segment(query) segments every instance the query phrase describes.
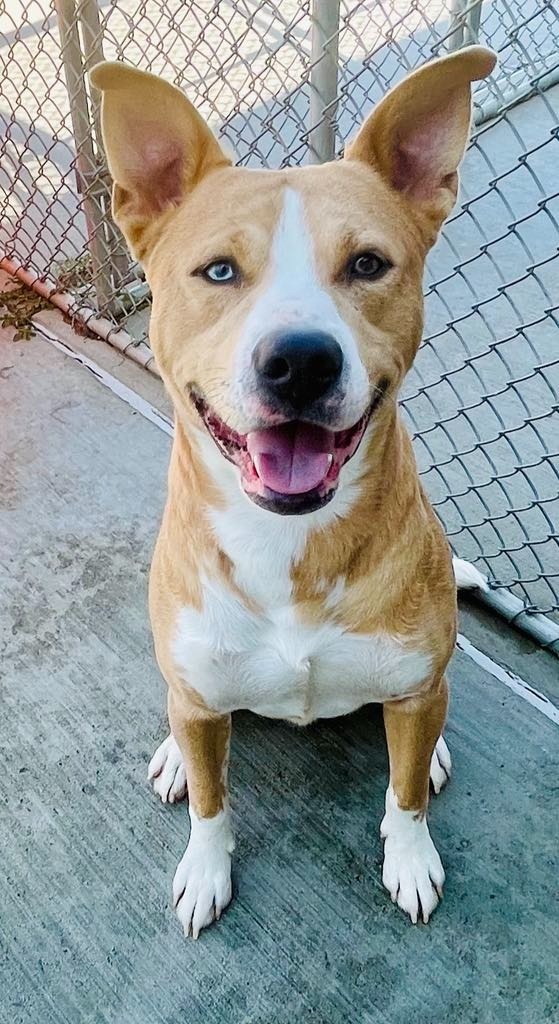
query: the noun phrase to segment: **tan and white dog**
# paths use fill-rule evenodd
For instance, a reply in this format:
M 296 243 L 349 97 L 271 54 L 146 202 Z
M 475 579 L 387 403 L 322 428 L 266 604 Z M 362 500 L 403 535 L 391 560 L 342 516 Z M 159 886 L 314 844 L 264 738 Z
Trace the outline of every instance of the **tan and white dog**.
M 473 46 L 424 66 L 392 90 L 368 117 L 343 159 L 326 165 L 273 171 L 236 168 L 182 92 L 159 79 L 118 63 L 104 63 L 93 70 L 92 81 L 103 93 L 102 122 L 108 162 L 114 181 L 114 214 L 135 256 L 143 263 L 154 296 L 150 339 L 175 410 L 176 428 L 170 464 L 167 502 L 151 568 L 150 607 L 157 658 L 168 687 L 170 734 L 153 757 L 149 774 L 164 803 L 189 795 L 191 835 L 174 879 L 174 903 L 185 932 L 197 936 L 231 900 L 231 856 L 234 845 L 227 791 L 227 770 L 232 711 L 242 709 L 303 725 L 317 718 L 346 714 L 371 701 L 383 704 L 391 774 L 382 826 L 385 887 L 413 921 L 428 920 L 441 894 L 445 874 L 426 821 L 430 775 L 437 792 L 451 769 L 442 733 L 447 707 L 445 672 L 456 638 L 456 585 L 446 538 L 420 485 L 411 446 L 398 412 L 397 393 L 420 343 L 423 321 L 422 279 L 425 257 L 456 200 L 459 167 L 469 135 L 472 82 L 490 74 L 496 59 L 489 50 Z

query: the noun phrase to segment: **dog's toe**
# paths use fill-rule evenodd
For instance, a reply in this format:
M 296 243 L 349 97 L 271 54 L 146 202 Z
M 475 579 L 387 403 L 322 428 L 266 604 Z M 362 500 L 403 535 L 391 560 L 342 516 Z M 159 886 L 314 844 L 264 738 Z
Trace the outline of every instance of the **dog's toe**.
M 448 781 L 450 777 L 452 764 L 449 750 L 442 734 L 437 741 L 435 749 L 432 756 L 430 768 L 430 780 L 435 793 L 438 794 Z
M 157 749 L 150 762 L 148 769 L 148 779 L 152 781 L 154 792 L 159 796 L 163 803 L 176 803 L 185 797 L 187 789 L 186 782 L 186 774 L 180 749 L 171 733 Z
M 411 811 L 399 809 L 389 787 L 386 813 L 381 825 L 381 836 L 385 839 L 383 874 L 383 883 L 390 893 L 391 897 L 410 917 L 414 924 L 421 917 L 426 924 L 442 896 L 445 874 L 439 855 L 431 837 L 425 817 Z
M 435 909 L 441 897 L 445 874 L 439 855 L 428 833 L 427 839 L 420 849 L 406 850 L 400 847 L 397 840 L 390 836 L 386 837 L 383 873 L 383 883 L 390 893 L 392 898 L 410 917 L 414 924 L 421 918 L 426 924 Z
M 185 934 L 197 939 L 200 931 L 219 918 L 232 897 L 231 872 L 231 856 L 227 850 L 214 846 L 205 848 L 195 843 L 189 843 L 186 851 L 177 868 L 173 882 L 173 903 Z

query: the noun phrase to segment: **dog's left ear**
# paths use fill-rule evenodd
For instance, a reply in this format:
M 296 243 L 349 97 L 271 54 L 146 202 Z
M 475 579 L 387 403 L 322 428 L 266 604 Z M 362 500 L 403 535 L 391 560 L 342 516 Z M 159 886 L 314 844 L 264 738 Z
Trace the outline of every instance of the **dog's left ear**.
M 346 150 L 345 159 L 363 161 L 374 167 L 391 187 L 408 197 L 427 219 L 428 234 L 433 242 L 437 231 L 454 206 L 458 189 L 458 169 L 468 141 L 471 117 L 471 82 L 488 77 L 496 64 L 496 54 L 482 46 L 471 46 L 426 64 L 393 88 L 371 113 L 353 142 Z

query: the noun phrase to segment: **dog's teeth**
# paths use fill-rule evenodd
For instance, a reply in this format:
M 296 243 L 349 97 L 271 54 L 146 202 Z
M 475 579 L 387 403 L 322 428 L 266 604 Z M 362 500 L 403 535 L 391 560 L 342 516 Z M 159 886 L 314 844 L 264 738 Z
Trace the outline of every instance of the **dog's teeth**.
M 334 457 L 332 453 L 331 452 L 328 456 L 328 467 L 329 469 L 334 460 Z

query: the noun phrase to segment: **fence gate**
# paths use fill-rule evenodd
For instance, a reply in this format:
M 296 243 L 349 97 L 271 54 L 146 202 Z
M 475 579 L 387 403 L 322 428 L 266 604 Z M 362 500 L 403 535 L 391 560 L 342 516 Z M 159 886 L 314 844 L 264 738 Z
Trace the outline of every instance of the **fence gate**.
M 475 133 L 463 167 L 461 200 L 430 258 L 426 278 L 426 336 L 402 399 L 424 481 L 457 554 L 476 563 L 490 577 L 489 603 L 559 653 L 559 548 L 556 525 L 559 508 L 558 398 L 559 382 L 559 197 L 556 168 L 559 164 L 559 17 L 551 0 L 415 0 L 410 4 L 392 0 L 193 0 L 119 0 L 119 4 L 81 0 L 0 0 L 0 264 L 86 321 L 89 326 L 152 366 L 148 343 L 148 293 L 139 268 L 130 259 L 110 215 L 110 186 L 100 138 L 98 100 L 87 85 L 87 70 L 102 58 L 120 59 L 162 75 L 188 93 L 240 164 L 280 166 L 334 158 L 373 104 L 401 76 L 430 57 L 478 40 L 498 50 L 500 64 L 492 79 L 475 91 Z

